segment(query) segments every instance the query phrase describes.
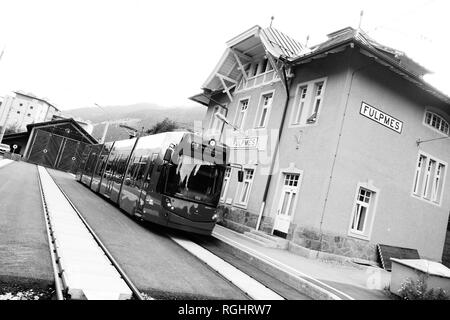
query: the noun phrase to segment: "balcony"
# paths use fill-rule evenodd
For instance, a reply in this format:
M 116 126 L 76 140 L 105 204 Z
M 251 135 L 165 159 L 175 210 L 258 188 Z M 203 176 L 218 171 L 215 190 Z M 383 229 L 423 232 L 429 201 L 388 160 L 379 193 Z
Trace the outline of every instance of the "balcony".
M 248 77 L 246 81 L 243 77 L 241 80 L 238 85 L 237 90 L 237 91 L 241 91 L 246 90 L 253 88 L 279 80 L 279 78 L 274 69 L 261 73 L 251 77 Z

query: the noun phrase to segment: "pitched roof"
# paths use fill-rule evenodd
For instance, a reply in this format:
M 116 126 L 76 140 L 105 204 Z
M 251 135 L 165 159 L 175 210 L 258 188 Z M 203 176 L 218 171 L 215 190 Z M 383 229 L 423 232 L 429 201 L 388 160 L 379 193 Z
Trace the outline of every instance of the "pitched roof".
M 87 132 L 86 132 L 80 124 L 72 118 L 67 118 L 63 119 L 57 120 L 35 123 L 29 124 L 25 127 L 30 134 L 33 128 L 48 127 L 55 127 L 63 125 L 70 125 L 76 128 L 79 133 L 83 137 L 88 141 L 91 143 L 96 144 L 97 140 L 93 137 Z
M 281 54 L 287 57 L 293 57 L 299 55 L 302 50 L 303 50 L 303 46 L 299 42 L 274 28 L 270 27 L 261 30 L 261 35 L 265 38 L 272 48 L 272 50 L 276 50 Z
M 14 91 L 15 94 L 24 96 L 30 98 L 38 100 L 43 102 L 53 107 L 56 111 L 61 111 L 58 108 L 48 101 L 42 98 L 37 97 L 31 94 L 26 94 L 19 91 Z
M 225 89 L 222 85 L 226 82 L 230 84 L 239 82 L 242 76 L 234 54 L 240 53 L 250 61 L 253 57 L 263 54 L 267 51 L 276 58 L 282 58 L 288 63 L 292 65 L 308 62 L 313 59 L 325 56 L 331 52 L 343 50 L 347 45 L 356 44 L 361 48 L 361 53 L 373 58 L 379 63 L 386 66 L 406 79 L 446 103 L 450 103 L 450 98 L 422 79 L 424 75 L 431 72 L 423 66 L 413 60 L 404 53 L 400 51 L 381 44 L 370 37 L 362 30 L 347 27 L 328 34 L 328 39 L 322 43 L 306 48 L 297 41 L 283 33 L 271 27 L 263 29 L 259 26 L 255 26 L 227 41 L 227 48 L 216 67 L 202 86 L 204 92 L 208 91 L 217 92 Z M 197 95 L 190 98 L 205 105 L 209 103 L 209 99 L 203 96 Z
M 411 59 L 402 52 L 380 44 L 369 37 L 362 31 L 348 27 L 337 31 L 328 35 L 329 39 L 321 43 L 306 50 L 298 56 L 289 60 L 292 64 L 303 63 L 317 57 L 321 57 L 332 51 L 352 43 L 361 47 L 361 53 L 374 59 L 379 63 L 386 66 L 407 80 L 446 103 L 450 103 L 450 97 L 435 88 L 423 79 L 423 75 L 431 72 L 427 69 Z
M 355 40 L 378 51 L 382 54 L 384 54 L 395 60 L 409 71 L 419 76 L 422 76 L 430 72 L 430 71 L 408 57 L 405 53 L 381 44 L 376 41 L 367 35 L 364 31 L 355 29 L 350 27 L 341 29 L 327 35 L 329 39 L 319 44 L 311 47 L 309 51 L 303 53 L 309 54 L 316 51 L 320 51 L 350 40 Z

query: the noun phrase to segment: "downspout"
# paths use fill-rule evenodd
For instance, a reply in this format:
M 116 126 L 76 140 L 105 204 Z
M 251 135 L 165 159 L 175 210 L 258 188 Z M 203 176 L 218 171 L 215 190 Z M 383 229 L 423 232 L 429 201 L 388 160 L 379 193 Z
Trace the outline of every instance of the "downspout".
M 356 73 L 371 66 L 375 64 L 375 62 L 363 66 L 353 71 L 348 82 L 349 82 L 349 86 L 347 94 L 345 103 L 344 110 L 339 131 L 338 139 L 334 155 L 330 174 L 326 193 L 323 206 L 319 228 L 320 238 L 320 249 L 321 251 L 323 235 L 322 230 L 324 216 L 327 206 L 328 199 L 331 187 L 336 161 L 340 145 L 345 119 L 347 114 L 348 106 L 349 101 L 353 84 L 354 77 Z M 348 69 L 351 64 L 354 51 L 354 47 L 353 42 L 350 46 L 352 50 L 349 58 Z
M 275 146 L 273 157 L 271 164 L 268 178 L 266 182 L 263 198 L 256 226 L 256 230 L 259 230 L 263 214 L 265 209 L 267 197 L 271 181 L 273 174 L 274 164 L 276 160 L 283 130 L 287 112 L 288 104 L 290 99 L 289 86 L 287 78 L 285 64 L 283 64 L 282 69 L 283 80 L 284 86 L 286 93 L 286 98 L 284 106 L 283 113 L 280 125 L 277 142 Z

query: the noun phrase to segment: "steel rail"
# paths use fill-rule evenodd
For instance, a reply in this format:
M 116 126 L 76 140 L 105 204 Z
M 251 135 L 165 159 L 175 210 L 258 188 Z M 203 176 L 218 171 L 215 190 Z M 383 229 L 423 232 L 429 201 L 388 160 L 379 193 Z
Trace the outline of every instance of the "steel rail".
M 94 239 L 110 261 L 114 267 L 119 273 L 134 295 L 137 300 L 144 300 L 144 299 L 140 292 L 137 288 L 129 278 L 112 255 L 93 230 L 67 195 L 51 175 L 50 176 L 58 188 L 64 196 L 76 213 Z
M 60 267 L 57 263 L 58 259 L 56 256 L 56 250 L 54 242 L 53 231 L 51 226 L 50 219 L 46 202 L 40 176 L 39 171 L 37 171 L 38 181 L 41 199 L 41 202 L 44 214 L 47 234 L 51 258 L 53 273 L 55 281 L 55 288 L 57 300 L 64 300 L 63 287 L 61 276 Z

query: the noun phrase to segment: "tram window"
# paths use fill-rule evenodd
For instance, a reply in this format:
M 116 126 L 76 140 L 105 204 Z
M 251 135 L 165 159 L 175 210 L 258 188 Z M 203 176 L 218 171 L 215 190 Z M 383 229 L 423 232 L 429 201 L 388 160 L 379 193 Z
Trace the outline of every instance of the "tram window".
M 100 160 L 100 164 L 97 168 L 97 170 L 95 174 L 97 175 L 101 175 L 101 174 L 107 163 L 107 159 L 105 155 L 103 155 Z
M 129 167 L 124 169 L 125 175 L 125 179 L 128 179 L 131 184 L 133 178 L 134 172 L 136 165 L 136 163 L 134 163 L 135 158 L 131 158 L 130 163 L 132 164 L 128 166 Z M 126 168 L 126 165 L 125 166 Z
M 166 181 L 166 167 L 161 165 L 162 166 L 158 166 L 157 171 L 161 171 L 156 187 L 157 192 L 162 192 L 164 189 Z
M 126 160 L 125 156 L 121 157 L 120 156 L 118 163 L 116 172 L 115 177 L 117 180 L 118 183 L 123 178 L 126 167 Z
M 119 168 L 121 163 L 120 160 L 121 155 L 117 155 L 114 162 L 113 163 L 111 167 L 111 169 L 110 174 L 112 179 L 116 179 L 117 177 Z

